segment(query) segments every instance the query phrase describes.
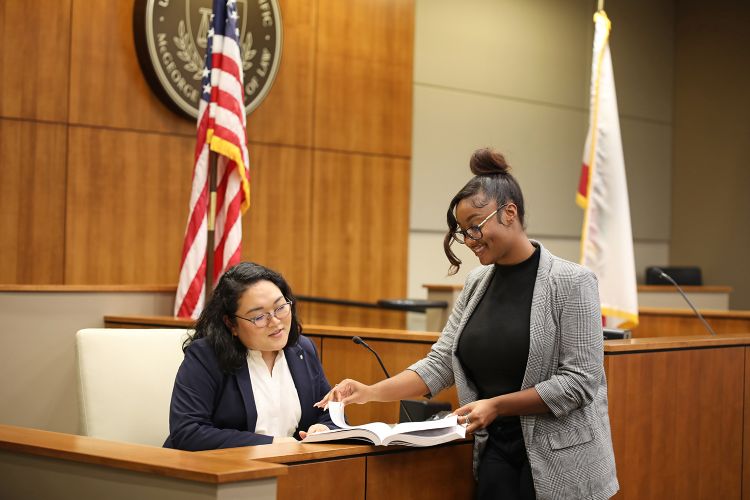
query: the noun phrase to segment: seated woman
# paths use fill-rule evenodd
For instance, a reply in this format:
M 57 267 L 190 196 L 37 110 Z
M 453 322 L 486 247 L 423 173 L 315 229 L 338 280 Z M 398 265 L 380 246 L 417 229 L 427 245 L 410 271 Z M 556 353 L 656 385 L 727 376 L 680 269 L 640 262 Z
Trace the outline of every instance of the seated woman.
M 330 388 L 312 342 L 303 336 L 291 289 L 281 275 L 260 265 L 246 262 L 232 267 L 221 278 L 197 322 L 194 335 L 186 340 L 183 349 L 185 356 L 177 374 L 172 396 L 170 412 L 170 434 L 163 447 L 193 451 L 264 444 L 287 441 L 334 427 L 328 414 L 312 405 L 323 398 Z

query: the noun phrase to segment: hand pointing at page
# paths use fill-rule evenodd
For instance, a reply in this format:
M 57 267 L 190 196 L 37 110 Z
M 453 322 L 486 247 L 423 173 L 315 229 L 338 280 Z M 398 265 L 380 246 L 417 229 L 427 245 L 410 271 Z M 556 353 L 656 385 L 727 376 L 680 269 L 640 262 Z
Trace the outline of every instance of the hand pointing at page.
M 345 379 L 335 385 L 323 399 L 314 405 L 319 408 L 324 408 L 330 401 L 338 401 L 345 405 L 351 403 L 362 404 L 373 401 L 381 402 L 394 401 L 411 397 L 418 397 L 430 391 L 419 375 L 410 370 L 406 370 L 392 377 L 378 382 L 372 385 L 367 385 L 352 379 Z
M 319 408 L 326 408 L 329 402 L 334 401 L 340 402 L 344 405 L 352 403 L 362 404 L 373 400 L 373 394 L 372 387 L 351 379 L 346 379 L 335 385 L 325 396 L 325 397 L 314 405 Z

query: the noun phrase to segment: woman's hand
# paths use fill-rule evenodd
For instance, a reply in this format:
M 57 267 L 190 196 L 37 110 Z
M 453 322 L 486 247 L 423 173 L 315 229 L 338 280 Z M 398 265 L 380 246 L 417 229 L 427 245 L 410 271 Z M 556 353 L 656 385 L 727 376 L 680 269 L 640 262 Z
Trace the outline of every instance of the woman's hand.
M 472 433 L 485 428 L 494 421 L 498 414 L 496 402 L 490 399 L 483 399 L 468 404 L 457 409 L 453 413 L 457 415 L 459 424 L 466 424 L 466 428 L 467 432 Z
M 305 439 L 307 435 L 321 432 L 330 430 L 327 426 L 323 424 L 314 424 L 306 431 L 301 431 L 299 432 L 301 439 Z
M 344 405 L 352 403 L 362 404 L 371 401 L 373 397 L 372 387 L 351 379 L 345 379 L 333 387 L 322 400 L 314 404 L 315 407 L 326 409 L 329 402 L 334 401 L 340 402 Z

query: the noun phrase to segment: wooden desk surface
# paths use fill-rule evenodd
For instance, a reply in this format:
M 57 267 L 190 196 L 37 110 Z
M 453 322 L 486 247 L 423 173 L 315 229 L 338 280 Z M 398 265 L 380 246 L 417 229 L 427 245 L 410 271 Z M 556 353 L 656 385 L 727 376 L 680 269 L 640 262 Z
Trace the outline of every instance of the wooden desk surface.
M 730 286 L 702 285 L 700 286 L 684 285 L 680 287 L 687 293 L 720 293 L 727 294 L 732 292 L 733 288 Z M 672 294 L 677 293 L 674 286 L 670 284 L 664 285 L 637 285 L 637 292 L 662 293 L 670 293 Z
M 293 443 L 279 443 L 268 446 L 257 446 L 212 450 L 196 452 L 197 455 L 201 455 L 217 457 L 227 457 L 233 460 L 260 460 L 280 464 L 284 464 L 359 456 L 374 452 L 379 448 L 374 445 L 342 443 Z
M 604 342 L 605 354 L 667 350 L 686 349 L 750 345 L 750 333 L 740 333 L 736 334 L 718 334 L 714 336 L 707 335 L 643 338 L 636 338 L 617 340 L 608 340 Z
M 413 342 L 434 343 L 439 337 L 439 332 L 427 332 L 392 329 L 319 325 L 313 325 L 303 324 L 304 335 L 320 335 L 329 337 L 350 338 L 355 335 L 367 339 L 371 339 Z M 195 320 L 165 316 L 114 316 L 106 315 L 103 320 L 108 327 L 137 328 L 161 327 L 172 328 L 193 328 Z
M 199 482 L 218 484 L 257 479 L 278 477 L 287 473 L 286 468 L 280 465 L 266 462 L 250 461 L 245 458 L 219 457 L 204 457 L 195 453 L 149 446 L 103 440 L 90 437 L 59 433 L 0 424 L 0 449 L 4 450 L 105 466 Z
M 695 318 L 695 313 L 690 309 L 655 308 L 653 307 L 639 307 L 639 315 L 658 316 L 686 317 L 691 318 Z M 735 319 L 746 320 L 750 319 L 750 311 L 744 310 L 724 310 L 700 309 L 701 314 L 706 318 L 727 319 Z
M 425 448 L 404 446 L 377 446 L 366 444 L 330 442 L 331 443 L 280 443 L 269 446 L 258 446 L 202 451 L 195 454 L 230 458 L 234 460 L 255 460 L 283 464 L 343 458 L 357 456 L 390 453 L 402 453 L 406 451 L 415 451 Z M 466 438 L 431 447 L 431 449 L 436 449 L 470 444 L 474 439 Z
M 703 285 L 699 286 L 686 285 L 682 287 L 685 292 L 691 293 L 731 293 L 734 289 L 730 286 Z M 637 285 L 637 292 L 676 293 L 675 289 L 671 284 L 665 285 Z M 451 292 L 463 290 L 464 284 L 423 284 L 423 288 L 433 291 Z

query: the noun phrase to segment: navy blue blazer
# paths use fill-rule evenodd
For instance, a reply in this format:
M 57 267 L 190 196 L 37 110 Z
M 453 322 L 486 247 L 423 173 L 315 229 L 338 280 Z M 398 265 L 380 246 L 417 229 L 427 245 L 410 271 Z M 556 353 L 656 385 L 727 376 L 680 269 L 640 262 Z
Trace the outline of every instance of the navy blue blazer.
M 203 338 L 195 341 L 188 348 L 175 380 L 170 409 L 170 434 L 163 447 L 192 451 L 237 447 L 272 443 L 273 436 L 259 434 L 254 432 L 257 420 L 257 412 L 248 368 L 246 364 L 232 374 L 226 374 L 221 371 L 213 348 Z M 284 353 L 299 397 L 302 414 L 295 435 L 299 439 L 299 430 L 306 430 L 315 423 L 321 423 L 334 428 L 328 413 L 314 407 L 314 403 L 322 399 L 330 389 L 312 341 L 301 335 L 297 345 L 285 348 Z

